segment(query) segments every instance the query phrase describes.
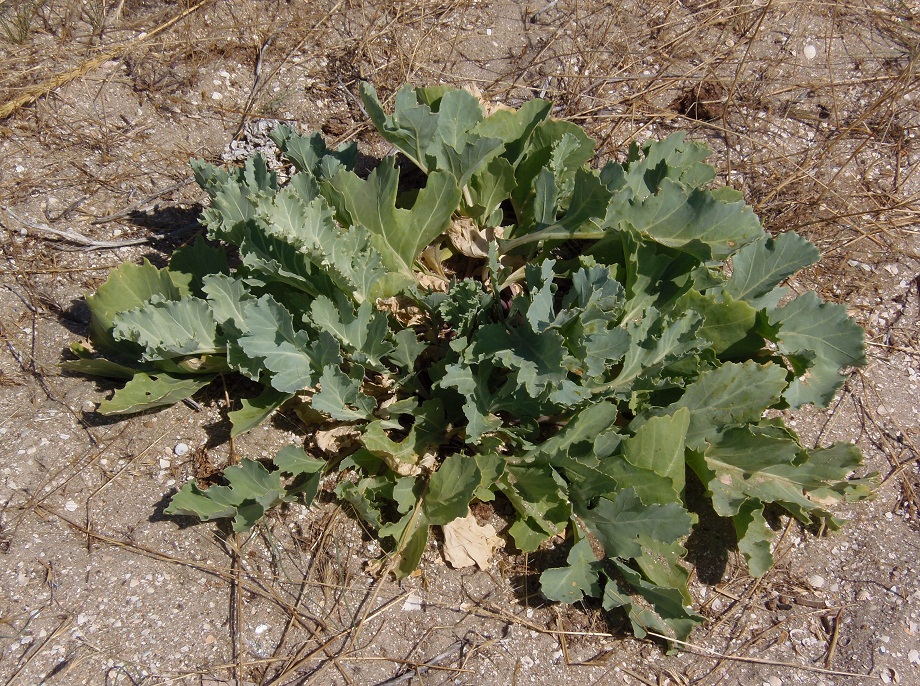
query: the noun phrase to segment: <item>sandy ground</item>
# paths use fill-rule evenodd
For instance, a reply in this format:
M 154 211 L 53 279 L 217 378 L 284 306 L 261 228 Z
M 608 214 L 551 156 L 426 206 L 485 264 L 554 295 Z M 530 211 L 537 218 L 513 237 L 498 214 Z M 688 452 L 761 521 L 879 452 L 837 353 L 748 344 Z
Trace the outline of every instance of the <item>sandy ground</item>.
M 919 16 L 905 3 L 700 2 L 323 2 L 84 2 L 47 0 L 0 5 L 0 271 L 0 678 L 7 684 L 460 684 L 805 684 L 920 683 L 920 536 L 918 532 L 918 320 L 920 312 Z M 831 411 L 796 413 L 790 423 L 814 444 L 855 439 L 882 480 L 876 499 L 841 512 L 852 520 L 842 531 L 820 536 L 787 522 L 776 549 L 777 567 L 758 581 L 748 576 L 724 524 L 704 521 L 689 543 L 694 595 L 707 621 L 676 656 L 626 635 L 622 624 L 591 607 L 548 606 L 535 589 L 541 561 L 506 551 L 488 572 L 448 569 L 433 542 L 416 577 L 380 584 L 366 566 L 381 550 L 349 514 L 327 497 L 309 510 L 293 506 L 274 513 L 248 538 L 235 537 L 219 526 L 163 516 L 168 497 L 191 476 L 228 461 L 226 409 L 222 391 L 155 413 L 113 421 L 93 411 L 112 386 L 59 372 L 67 345 L 85 334 L 88 314 L 82 299 L 115 264 L 147 258 L 161 265 L 173 249 L 195 236 L 203 195 L 191 181 L 188 159 L 231 160 L 252 143 L 245 135 L 259 119 L 283 120 L 338 140 L 354 138 L 368 155 L 388 152 L 368 129 L 354 92 L 363 78 L 387 95 L 404 82 L 475 85 L 490 99 L 515 105 L 538 94 L 556 102 L 555 116 L 573 119 L 597 138 L 602 156 L 621 156 L 629 143 L 681 129 L 712 146 L 720 180 L 743 191 L 771 231 L 795 229 L 819 245 L 824 259 L 790 285 L 845 304 L 867 331 L 870 363 L 852 374 Z M 235 446 L 254 458 L 301 439 L 297 419 L 280 415 Z M 119 247 L 93 246 L 100 241 L 141 241 Z

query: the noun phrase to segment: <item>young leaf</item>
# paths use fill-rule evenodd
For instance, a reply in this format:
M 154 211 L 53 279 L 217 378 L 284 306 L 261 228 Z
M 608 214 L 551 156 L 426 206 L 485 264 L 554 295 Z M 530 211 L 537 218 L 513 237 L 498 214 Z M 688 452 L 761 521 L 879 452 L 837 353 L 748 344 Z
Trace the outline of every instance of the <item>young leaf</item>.
M 427 172 L 425 155 L 436 133 L 438 125 L 438 115 L 433 113 L 427 104 L 419 104 L 414 89 L 407 85 L 398 93 L 396 113 L 392 116 L 385 114 L 375 89 L 370 83 L 362 82 L 360 89 L 360 96 L 370 118 L 383 138 L 395 146 L 419 167 L 423 172 Z
M 205 296 L 202 288 L 205 278 L 210 275 L 223 274 L 229 274 L 230 270 L 227 260 L 227 253 L 223 248 L 209 246 L 200 236 L 194 244 L 184 246 L 175 251 L 170 259 L 168 273 L 177 288 L 182 295 Z
M 421 508 L 417 506 L 402 517 L 398 522 L 385 525 L 378 532 L 381 538 L 391 537 L 396 543 L 396 547 L 391 556 L 392 570 L 397 578 L 403 578 L 409 575 L 417 569 L 428 542 L 430 529 L 429 524 Z
M 732 518 L 738 540 L 738 548 L 745 558 L 747 562 L 750 575 L 759 578 L 772 568 L 774 562 L 771 547 L 774 533 L 767 523 L 763 515 L 763 504 L 756 500 L 749 500 L 740 508 L 738 513 Z

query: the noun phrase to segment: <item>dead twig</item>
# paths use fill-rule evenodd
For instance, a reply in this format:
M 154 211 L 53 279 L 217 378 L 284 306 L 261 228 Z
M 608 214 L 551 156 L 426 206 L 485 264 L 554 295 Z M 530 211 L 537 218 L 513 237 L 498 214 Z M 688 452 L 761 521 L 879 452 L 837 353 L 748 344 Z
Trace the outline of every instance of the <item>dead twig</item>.
M 93 239 L 73 231 L 56 229 L 43 224 L 36 223 L 21 217 L 9 208 L 1 205 L 1 209 L 29 229 L 56 236 L 68 242 L 83 246 L 83 248 L 68 248 L 80 250 L 112 249 L 148 243 L 149 238 L 130 239 L 121 241 L 107 241 Z M 58 249 L 69 249 L 59 247 Z
M 722 661 L 726 660 L 794 669 L 823 674 L 831 676 L 852 677 L 864 679 L 878 680 L 876 675 L 834 670 L 809 665 L 744 656 L 727 654 L 688 642 L 680 640 L 650 631 L 648 631 L 648 635 L 676 644 L 697 655 Z

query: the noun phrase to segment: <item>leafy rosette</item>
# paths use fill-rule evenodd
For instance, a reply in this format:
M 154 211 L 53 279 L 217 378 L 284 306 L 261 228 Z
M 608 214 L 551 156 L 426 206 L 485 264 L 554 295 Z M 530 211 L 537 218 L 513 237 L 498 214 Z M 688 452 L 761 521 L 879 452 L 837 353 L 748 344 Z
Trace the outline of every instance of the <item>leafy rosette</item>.
M 701 481 L 717 514 L 732 520 L 751 574 L 762 575 L 772 564 L 767 507 L 836 527 L 835 504 L 868 496 L 872 480 L 852 478 L 862 458 L 853 444 L 807 449 L 771 410 L 830 404 L 849 367 L 865 364 L 863 334 L 841 305 L 823 302 L 813 293 L 794 296 L 782 282 L 819 258 L 815 246 L 791 232 L 770 237 L 735 190 L 708 187 L 715 176 L 704 147 L 679 135 L 628 150 L 625 160 L 593 170 L 594 143 L 578 126 L 550 118 L 551 104 L 540 100 L 487 113 L 480 100 L 465 91 L 442 87 L 401 89 L 390 114 L 367 84 L 360 95 L 375 127 L 406 159 L 384 158 L 366 178 L 355 172 L 355 145 L 330 150 L 320 135 L 302 136 L 282 125 L 272 135 L 293 172 L 284 184 L 258 155 L 231 171 L 193 161 L 196 178 L 212 200 L 201 216 L 208 238 L 174 252 L 167 267 L 122 264 L 88 301 L 92 314 L 91 347 L 75 344 L 69 370 L 129 380 L 98 408 L 105 414 L 128 414 L 175 403 L 201 390 L 220 374 L 243 374 L 264 388 L 230 413 L 234 435 L 250 430 L 286 402 L 295 404 L 312 434 L 350 437 L 321 444 L 315 457 L 289 446 L 268 466 L 248 460 L 226 472 L 226 484 L 203 489 L 192 481 L 174 497 L 169 512 L 233 518 L 237 530 L 251 528 L 268 508 L 297 496 L 309 503 L 322 473 L 341 472 L 334 492 L 389 545 L 387 568 L 402 577 L 419 566 L 433 526 L 449 526 L 468 517 L 470 502 L 505 498 L 517 513 L 505 533 L 520 551 L 535 551 L 564 536 L 569 546 L 566 566 L 543 570 L 540 583 L 547 599 L 572 603 L 590 596 L 627 614 L 638 637 L 650 632 L 685 639 L 700 617 L 692 611 L 683 546 L 697 519 L 684 503 L 687 477 Z

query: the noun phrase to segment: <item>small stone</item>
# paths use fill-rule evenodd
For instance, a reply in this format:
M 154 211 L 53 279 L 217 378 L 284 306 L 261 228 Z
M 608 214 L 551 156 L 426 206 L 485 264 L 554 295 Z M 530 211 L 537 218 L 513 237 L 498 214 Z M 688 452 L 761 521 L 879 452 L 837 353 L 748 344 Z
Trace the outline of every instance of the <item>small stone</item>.
M 811 60 L 815 58 L 817 54 L 817 50 L 815 46 L 811 44 L 806 44 L 803 50 L 804 55 L 807 60 Z
M 64 505 L 64 509 L 68 511 L 68 512 L 72 512 L 77 511 L 78 507 L 77 503 L 72 500 L 67 500 Z
M 913 649 L 908 652 L 908 656 L 910 663 L 920 665 L 920 653 L 917 649 Z
M 270 627 L 266 624 L 261 624 L 263 625 L 258 625 L 254 630 L 255 635 L 260 635 L 266 632 L 269 628 Z
M 185 455 L 189 452 L 190 448 L 186 443 L 179 442 L 174 448 L 173 452 L 177 457 L 181 457 Z
M 168 469 L 171 465 L 171 460 L 168 458 L 161 458 L 158 463 L 161 469 Z
M 889 410 L 888 409 L 885 405 L 879 405 L 877 408 L 877 414 L 885 416 L 889 414 Z
M 94 413 L 96 410 L 96 404 L 90 400 L 84 402 L 81 406 L 81 411 L 84 413 Z

